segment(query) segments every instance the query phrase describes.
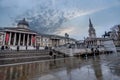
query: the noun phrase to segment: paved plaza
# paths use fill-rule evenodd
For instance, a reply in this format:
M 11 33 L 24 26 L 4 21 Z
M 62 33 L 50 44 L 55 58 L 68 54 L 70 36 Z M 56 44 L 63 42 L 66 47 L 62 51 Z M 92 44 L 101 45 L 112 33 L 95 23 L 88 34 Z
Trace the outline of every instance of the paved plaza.
M 119 53 L 115 54 L 114 53 L 112 54 L 105 54 L 97 56 L 87 57 L 88 58 L 74 57 L 64 58 L 53 60 L 55 59 L 41 61 L 37 61 L 21 63 L 13 64 L 8 64 L 0 66 L 0 80 L 119 80 L 120 78 L 120 64 L 119 59 L 120 61 L 120 55 Z

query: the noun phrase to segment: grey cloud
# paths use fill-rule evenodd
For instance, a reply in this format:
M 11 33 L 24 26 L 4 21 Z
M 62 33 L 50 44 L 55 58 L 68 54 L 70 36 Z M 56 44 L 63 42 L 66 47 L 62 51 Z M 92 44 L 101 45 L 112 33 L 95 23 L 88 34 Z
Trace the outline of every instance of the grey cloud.
M 98 0 L 92 0 L 94 1 L 88 0 L 0 0 L 0 10 L 2 10 L 0 17 L 0 21 L 3 22 L 0 25 L 3 24 L 4 25 L 8 24 L 8 21 L 10 24 L 10 21 L 13 22 L 13 20 L 17 21 L 25 17 L 26 17 L 30 24 L 30 28 L 31 28 L 37 31 L 45 33 L 55 33 L 61 31 L 59 30 L 60 28 L 64 29 L 63 26 L 64 28 L 63 24 L 70 19 L 77 18 L 84 15 L 88 15 L 89 13 L 91 14 L 102 7 L 104 8 L 104 7 L 112 5 L 118 3 L 118 1 L 110 0 L 108 5 L 108 0 L 100 0 L 98 3 Z M 75 27 L 77 28 L 76 25 Z M 7 17 L 9 18 L 6 18 Z M 6 19 L 3 19 L 4 18 Z

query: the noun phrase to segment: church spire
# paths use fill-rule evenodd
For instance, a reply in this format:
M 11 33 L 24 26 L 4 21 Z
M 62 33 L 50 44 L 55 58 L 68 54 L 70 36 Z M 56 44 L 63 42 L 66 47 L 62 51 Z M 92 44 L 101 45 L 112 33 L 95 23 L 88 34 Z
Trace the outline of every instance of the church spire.
M 89 20 L 89 37 L 92 38 L 96 38 L 96 33 L 92 23 L 90 17 Z
M 89 27 L 93 27 L 93 25 L 90 18 L 89 19 Z

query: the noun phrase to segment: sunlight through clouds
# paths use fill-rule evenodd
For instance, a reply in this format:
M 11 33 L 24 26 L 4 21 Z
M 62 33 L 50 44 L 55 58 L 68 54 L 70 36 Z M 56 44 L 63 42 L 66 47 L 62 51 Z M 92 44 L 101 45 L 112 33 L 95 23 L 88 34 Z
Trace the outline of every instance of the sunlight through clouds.
M 93 14 L 100 11 L 107 9 L 108 9 L 115 6 L 120 5 L 120 3 L 115 3 L 117 4 L 113 4 L 109 6 L 102 6 L 99 8 L 88 10 L 83 10 L 77 9 L 65 11 L 65 17 L 69 19 L 71 19 L 82 16 Z
M 71 33 L 76 30 L 75 29 L 74 27 L 70 27 L 68 28 L 58 29 L 58 32 L 55 33 L 59 35 L 64 35 L 66 33 Z

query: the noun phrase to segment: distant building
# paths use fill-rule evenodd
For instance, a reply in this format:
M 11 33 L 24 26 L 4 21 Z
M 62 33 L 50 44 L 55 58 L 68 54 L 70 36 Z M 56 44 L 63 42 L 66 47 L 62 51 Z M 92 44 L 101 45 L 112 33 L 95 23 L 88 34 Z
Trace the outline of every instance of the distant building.
M 67 38 L 63 36 L 53 35 L 39 34 L 38 33 L 37 40 L 37 45 L 38 45 L 42 47 L 48 46 L 49 47 L 55 47 L 69 43 L 75 43 L 76 41 L 76 40 L 71 38 Z M 69 39 L 69 40 L 68 41 L 68 39 Z
M 20 48 L 21 49 L 26 49 L 27 46 L 27 49 L 36 49 L 36 45 L 38 47 L 44 47 L 46 46 L 51 47 L 55 47 L 61 45 L 63 45 L 67 43 L 75 43 L 76 40 L 68 37 L 63 36 L 53 35 L 41 34 L 32 30 L 29 28 L 29 24 L 25 19 L 24 17 L 24 19 L 19 21 L 17 25 L 17 27 L 7 27 L 0 29 L 0 46 L 7 46 L 11 48 L 12 49 L 16 49 L 18 45 Z
M 94 48 L 103 47 L 103 42 L 109 39 L 107 38 L 97 37 L 96 35 L 96 31 L 94 27 L 93 26 L 92 21 L 91 23 L 91 19 L 89 19 L 89 27 L 88 34 L 89 32 L 89 37 L 85 38 L 84 41 L 85 46 L 89 48 Z

